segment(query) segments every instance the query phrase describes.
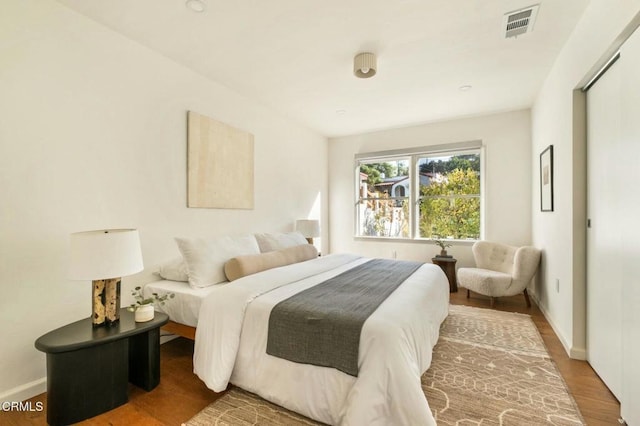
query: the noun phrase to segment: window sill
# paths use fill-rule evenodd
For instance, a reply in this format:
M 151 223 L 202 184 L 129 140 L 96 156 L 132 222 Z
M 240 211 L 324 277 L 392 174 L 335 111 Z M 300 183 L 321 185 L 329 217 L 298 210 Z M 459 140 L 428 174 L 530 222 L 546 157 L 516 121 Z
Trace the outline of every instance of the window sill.
M 433 244 L 434 240 L 430 239 L 422 238 L 417 238 L 413 239 L 409 238 L 387 237 L 374 237 L 358 236 L 354 236 L 354 241 L 381 242 L 406 243 Z M 445 240 L 446 242 L 455 246 L 471 246 L 476 242 L 481 240 Z

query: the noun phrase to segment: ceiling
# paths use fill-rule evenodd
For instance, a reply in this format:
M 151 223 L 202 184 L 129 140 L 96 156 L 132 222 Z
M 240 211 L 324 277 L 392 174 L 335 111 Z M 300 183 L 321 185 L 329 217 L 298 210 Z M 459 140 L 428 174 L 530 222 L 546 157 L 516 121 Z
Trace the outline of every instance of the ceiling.
M 239 93 L 271 108 L 326 136 L 333 137 L 447 119 L 530 107 L 556 57 L 578 21 L 589 0 L 541 0 L 534 31 L 516 38 L 504 39 L 503 14 L 535 4 L 536 0 L 203 0 L 206 6 L 205 13 L 195 13 L 185 6 L 185 0 L 57 0 L 69 7 Z M 378 72 L 372 79 L 359 79 L 353 76 L 353 56 L 362 51 L 374 52 L 378 58 Z M 459 90 L 464 85 L 473 86 L 469 91 Z

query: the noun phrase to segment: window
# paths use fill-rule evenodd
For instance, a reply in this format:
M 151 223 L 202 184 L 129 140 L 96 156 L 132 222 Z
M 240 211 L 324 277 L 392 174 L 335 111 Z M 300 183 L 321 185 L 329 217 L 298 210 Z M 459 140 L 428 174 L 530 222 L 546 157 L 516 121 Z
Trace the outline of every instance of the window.
M 363 237 L 404 238 L 439 238 L 459 240 L 475 240 L 480 238 L 481 220 L 481 146 L 479 142 L 466 143 L 411 150 L 407 152 L 397 151 L 356 155 L 357 192 L 356 215 L 357 226 L 356 235 Z
M 359 193 L 358 212 L 360 236 L 373 236 L 406 238 L 410 237 L 409 228 L 409 199 L 410 175 L 409 171 L 410 161 L 409 157 L 378 159 L 371 161 L 363 160 L 359 162 Z

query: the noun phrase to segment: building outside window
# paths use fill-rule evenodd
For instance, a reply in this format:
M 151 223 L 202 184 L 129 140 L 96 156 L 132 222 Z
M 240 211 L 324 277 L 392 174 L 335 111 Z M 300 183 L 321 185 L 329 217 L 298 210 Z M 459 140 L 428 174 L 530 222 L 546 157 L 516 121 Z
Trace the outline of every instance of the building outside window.
M 384 238 L 474 240 L 480 239 L 482 226 L 481 219 L 481 142 L 473 142 L 401 151 L 389 151 L 380 153 L 360 154 L 356 155 L 356 179 L 357 191 L 356 214 L 356 236 Z

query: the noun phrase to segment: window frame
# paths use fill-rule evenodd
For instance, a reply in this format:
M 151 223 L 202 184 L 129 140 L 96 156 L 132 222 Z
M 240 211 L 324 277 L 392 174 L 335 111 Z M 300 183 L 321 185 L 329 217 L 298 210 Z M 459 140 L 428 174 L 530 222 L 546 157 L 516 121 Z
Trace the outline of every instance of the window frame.
M 480 234 L 478 239 L 447 239 L 447 241 L 459 244 L 471 244 L 484 238 L 485 230 L 485 213 L 486 209 L 485 184 L 486 179 L 485 164 L 485 148 L 481 140 L 470 141 L 403 149 L 382 151 L 366 153 L 359 153 L 354 156 L 354 217 L 353 235 L 355 240 L 372 241 L 420 242 L 431 241 L 435 239 L 419 236 L 420 206 L 420 200 L 425 197 L 420 197 L 420 175 L 418 169 L 418 162 L 420 158 L 431 157 L 450 156 L 477 153 L 480 158 Z M 369 197 L 360 197 L 360 164 L 402 160 L 409 159 L 409 179 L 410 185 L 407 197 L 399 197 L 399 199 L 408 199 L 409 210 L 408 224 L 409 228 L 407 237 L 391 237 L 358 235 L 361 229 L 359 205 L 362 198 L 368 201 Z M 398 199 L 398 197 L 390 197 L 383 199 L 390 201 Z

